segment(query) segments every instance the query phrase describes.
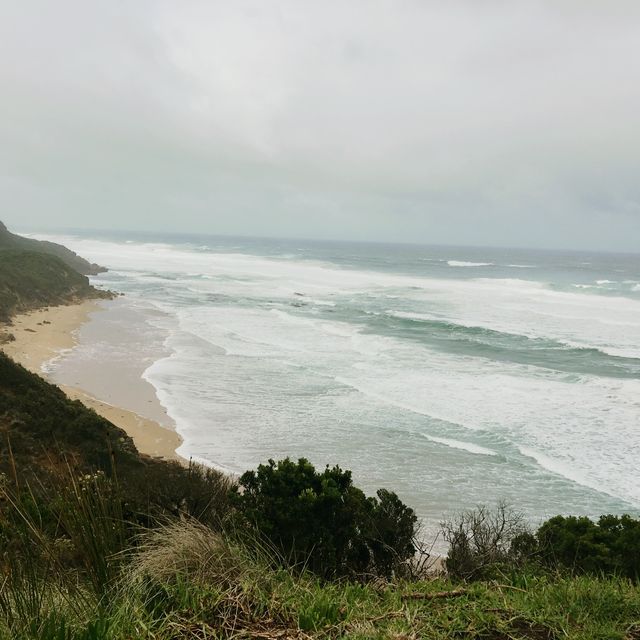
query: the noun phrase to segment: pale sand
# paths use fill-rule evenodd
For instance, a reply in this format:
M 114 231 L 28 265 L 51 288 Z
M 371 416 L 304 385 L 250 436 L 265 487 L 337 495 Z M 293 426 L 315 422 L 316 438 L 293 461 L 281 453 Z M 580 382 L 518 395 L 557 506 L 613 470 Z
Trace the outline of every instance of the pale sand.
M 54 358 L 62 351 L 73 348 L 76 344 L 75 333 L 87 321 L 92 313 L 100 310 L 100 303 L 96 301 L 88 301 L 75 305 L 52 307 L 19 315 L 13 318 L 13 325 L 5 329 L 15 336 L 15 341 L 0 346 L 7 355 L 33 372 L 46 377 L 42 369 L 43 365 Z M 61 387 L 70 398 L 78 400 L 125 431 L 131 436 L 141 454 L 185 462 L 176 452 L 182 441 L 177 432 L 138 414 L 104 402 L 92 396 L 79 387 L 65 386 Z

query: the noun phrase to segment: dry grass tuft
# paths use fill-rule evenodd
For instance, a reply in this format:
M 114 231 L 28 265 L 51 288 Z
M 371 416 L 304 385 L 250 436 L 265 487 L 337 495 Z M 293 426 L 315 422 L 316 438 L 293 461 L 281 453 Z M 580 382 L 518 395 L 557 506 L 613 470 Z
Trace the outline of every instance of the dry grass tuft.
M 288 615 L 284 615 L 277 604 L 260 598 L 264 589 L 269 590 L 268 584 L 273 574 L 266 561 L 225 539 L 221 534 L 194 520 L 180 520 L 150 531 L 142 535 L 129 563 L 123 591 L 137 592 L 148 608 L 160 596 L 160 608 L 167 619 L 167 629 L 177 638 L 283 638 L 309 638 Z
M 157 582 L 170 583 L 178 577 L 198 585 L 214 585 L 220 590 L 234 587 L 252 568 L 246 557 L 239 548 L 233 546 L 218 533 L 195 520 L 180 520 L 147 532 L 141 536 L 134 555 L 128 569 L 128 580 L 134 583 L 141 580 L 153 580 Z

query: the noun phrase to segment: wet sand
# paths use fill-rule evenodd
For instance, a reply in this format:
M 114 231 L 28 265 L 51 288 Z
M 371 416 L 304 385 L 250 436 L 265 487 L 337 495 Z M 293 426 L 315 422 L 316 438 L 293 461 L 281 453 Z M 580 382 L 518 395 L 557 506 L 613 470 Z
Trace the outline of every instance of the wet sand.
M 91 363 L 91 370 L 77 371 L 77 384 L 60 386 L 69 397 L 78 400 L 128 433 L 133 439 L 139 451 L 147 455 L 183 461 L 175 452 L 181 443 L 181 439 L 154 393 L 153 387 L 146 381 L 133 375 L 118 375 L 108 367 L 107 363 L 96 361 Z M 5 328 L 15 336 L 15 341 L 0 345 L 1 350 L 31 371 L 48 378 L 45 365 L 64 351 L 72 349 L 77 344 L 77 333 L 93 314 L 100 313 L 109 302 L 88 301 L 75 305 L 52 307 L 19 315 L 13 318 L 13 326 Z M 144 402 L 146 415 L 116 406 L 110 402 L 112 395 L 121 396 L 125 390 L 132 402 L 127 405 Z M 101 384 L 100 397 L 95 397 L 82 388 L 82 380 L 91 376 L 99 377 Z M 127 385 L 122 384 L 124 378 Z

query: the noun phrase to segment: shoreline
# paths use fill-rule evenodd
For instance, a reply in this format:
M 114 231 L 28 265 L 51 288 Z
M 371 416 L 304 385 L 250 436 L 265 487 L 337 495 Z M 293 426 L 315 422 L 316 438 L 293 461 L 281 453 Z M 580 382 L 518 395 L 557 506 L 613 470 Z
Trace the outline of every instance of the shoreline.
M 15 337 L 14 341 L 0 345 L 0 350 L 24 367 L 60 387 L 69 398 L 79 401 L 126 432 L 133 440 L 138 451 L 143 455 L 186 463 L 185 459 L 178 455 L 176 450 L 183 442 L 176 430 L 157 421 L 110 403 L 89 393 L 79 385 L 64 385 L 52 380 L 44 369 L 44 365 L 77 346 L 77 331 L 91 319 L 92 315 L 103 308 L 98 300 L 87 300 L 76 304 L 50 307 L 16 315 L 4 329 Z M 155 394 L 153 400 L 157 405 L 157 411 L 165 413 Z M 141 386 L 146 382 L 140 379 Z

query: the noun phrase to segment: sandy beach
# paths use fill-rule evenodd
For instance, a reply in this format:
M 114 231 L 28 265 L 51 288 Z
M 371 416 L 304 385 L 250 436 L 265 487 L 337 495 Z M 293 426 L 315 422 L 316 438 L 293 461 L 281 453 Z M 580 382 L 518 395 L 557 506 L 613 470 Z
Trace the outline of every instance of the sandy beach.
M 75 346 L 79 329 L 89 320 L 92 314 L 101 312 L 104 302 L 86 301 L 76 305 L 52 307 L 19 315 L 13 318 L 13 326 L 7 328 L 16 340 L 0 347 L 5 353 L 31 371 L 48 378 L 43 366 L 61 353 Z M 159 417 L 156 421 L 137 412 L 121 408 L 112 404 L 107 384 L 101 397 L 94 397 L 79 385 L 59 385 L 69 397 L 78 400 L 127 432 L 133 439 L 139 451 L 150 456 L 183 461 L 175 452 L 181 443 L 181 439 L 148 383 L 142 379 L 136 380 L 131 376 L 127 381 L 128 391 L 132 398 L 142 398 L 148 407 L 147 412 Z M 99 375 L 102 363 L 94 362 L 93 375 Z M 78 378 L 83 379 L 89 372 L 78 372 Z M 100 376 L 107 383 L 111 376 Z

